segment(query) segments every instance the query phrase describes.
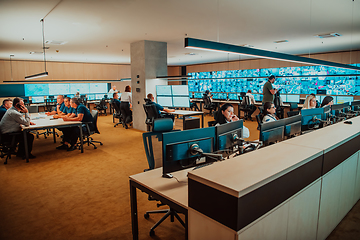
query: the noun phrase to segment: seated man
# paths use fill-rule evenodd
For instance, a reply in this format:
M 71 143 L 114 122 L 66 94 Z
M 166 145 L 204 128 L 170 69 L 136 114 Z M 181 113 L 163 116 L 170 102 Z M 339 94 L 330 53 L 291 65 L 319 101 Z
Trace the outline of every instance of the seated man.
M 119 108 L 120 110 L 120 103 L 118 95 L 118 93 L 113 93 L 113 101 Z
M 71 117 L 75 117 L 75 109 L 71 107 L 70 102 L 70 97 L 65 97 L 64 100 L 64 106 L 65 106 L 62 112 L 59 113 L 53 116 L 53 118 L 58 118 Z
M 4 102 L 3 103 L 1 107 L 0 105 L 0 122 L 2 118 L 5 114 L 7 110 L 8 109 L 12 107 L 12 100 L 10 99 L 6 99 L 2 101 Z
M 64 101 L 64 96 L 62 95 L 58 95 L 57 97 L 57 101 L 56 110 L 50 112 L 46 112 L 46 115 L 52 115 L 59 114 L 64 111 L 64 106 L 65 108 Z
M 24 135 L 20 132 L 22 131 L 21 125 L 29 126 L 30 125 L 36 125 L 30 121 L 30 117 L 27 109 L 24 104 L 23 100 L 20 98 L 15 98 L 13 101 L 14 106 L 13 106 L 7 110 L 0 123 L 0 128 L 3 135 L 5 141 L 11 141 L 12 136 L 8 135 L 10 133 L 21 133 L 15 136 L 16 143 L 19 143 L 18 151 L 16 156 L 25 159 L 25 154 Z M 34 135 L 28 132 L 27 133 L 27 144 L 29 156 L 30 159 L 35 158 L 35 156 L 31 154 L 34 139 Z M 25 115 L 22 114 L 25 113 Z
M 147 97 L 149 100 L 149 104 L 154 104 L 158 112 L 158 114 L 160 117 L 167 118 L 172 118 L 173 122 L 174 120 L 174 115 L 172 114 L 162 114 L 161 111 L 163 111 L 167 113 L 174 112 L 176 111 L 173 109 L 168 109 L 161 106 L 160 104 L 153 102 L 154 98 L 152 93 L 149 93 L 147 96 Z
M 71 107 L 75 109 L 75 115 L 73 116 L 67 116 L 63 117 L 64 122 L 65 121 L 74 121 L 89 122 L 93 122 L 93 118 L 90 112 L 84 105 L 80 103 L 78 98 L 72 98 L 70 102 L 71 106 Z M 65 149 L 68 151 L 72 151 L 76 149 L 76 144 L 77 140 L 80 135 L 80 131 L 78 127 L 70 127 L 68 128 L 63 128 L 62 130 L 64 134 L 63 139 L 63 144 L 57 147 L 57 149 Z M 89 124 L 90 131 L 91 130 L 95 127 L 91 124 Z M 87 131 L 87 127 L 83 126 L 83 132 Z M 70 144 L 70 147 L 67 145 Z
M 250 105 L 249 108 L 251 109 L 249 113 L 248 112 L 250 119 L 252 115 L 256 110 L 256 105 L 255 107 L 256 102 L 251 90 L 248 90 L 246 94 L 246 96 L 248 96 L 250 101 Z

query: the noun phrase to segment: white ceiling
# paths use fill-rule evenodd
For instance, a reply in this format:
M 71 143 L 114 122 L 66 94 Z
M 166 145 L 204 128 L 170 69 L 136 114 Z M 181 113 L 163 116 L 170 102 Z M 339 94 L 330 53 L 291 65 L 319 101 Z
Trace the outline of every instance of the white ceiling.
M 130 64 L 130 43 L 142 40 L 162 41 L 168 43 L 168 65 L 179 65 L 245 59 L 245 56 L 185 49 L 184 40 L 185 36 L 238 45 L 249 44 L 256 48 L 293 54 L 309 54 L 360 49 L 360 1 L 346 0 L 63 0 L 49 15 L 48 13 L 60 0 L 0 0 L 0 59 L 9 59 L 11 54 L 15 55 L 12 60 L 43 60 L 43 54 L 30 54 L 31 51 L 42 52 L 42 30 L 40 19 L 45 17 L 45 40 L 67 41 L 64 45 L 46 44 L 50 49 L 46 51 L 47 60 L 53 61 L 109 63 Z M 314 37 L 315 35 L 331 32 L 341 33 L 342 37 L 323 39 Z M 275 44 L 279 40 L 289 40 L 287 43 Z M 197 55 L 185 55 L 191 52 Z

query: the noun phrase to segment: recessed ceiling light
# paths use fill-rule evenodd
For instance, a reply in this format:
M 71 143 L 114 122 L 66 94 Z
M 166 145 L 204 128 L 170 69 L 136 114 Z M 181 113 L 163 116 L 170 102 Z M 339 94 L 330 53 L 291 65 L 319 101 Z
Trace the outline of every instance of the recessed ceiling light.
M 67 43 L 67 41 L 52 40 L 46 40 L 45 43 L 48 44 L 59 45 L 63 45 Z
M 31 51 L 30 54 L 43 54 L 43 52 L 39 52 Z
M 334 33 L 328 33 L 315 35 L 315 37 L 322 38 L 330 38 L 343 36 L 341 34 L 333 32 Z
M 194 53 L 190 52 L 192 53 L 185 53 L 185 55 L 196 55 L 198 54 Z
M 242 44 L 244 45 L 239 45 L 245 47 L 250 47 L 251 48 L 255 46 L 248 44 Z
M 284 43 L 289 41 L 287 40 L 281 40 L 277 41 L 274 41 L 274 43 Z

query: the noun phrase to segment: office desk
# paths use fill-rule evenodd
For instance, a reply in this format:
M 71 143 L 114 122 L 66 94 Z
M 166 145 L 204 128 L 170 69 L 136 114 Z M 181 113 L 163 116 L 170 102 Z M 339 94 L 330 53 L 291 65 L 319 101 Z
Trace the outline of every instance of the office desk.
M 175 112 L 170 112 L 167 114 L 179 115 L 183 116 L 183 129 L 185 129 L 185 117 L 195 116 L 197 115 L 201 115 L 201 127 L 204 128 L 204 114 L 203 112 L 195 111 L 178 110 L 173 111 Z
M 56 143 L 56 141 L 55 128 L 59 128 L 70 127 L 78 126 L 80 130 L 81 154 L 82 152 L 83 154 L 83 137 L 82 126 L 82 122 L 76 121 L 63 121 L 63 119 L 56 119 L 50 120 L 54 116 L 50 116 L 42 115 L 38 113 L 32 113 L 34 114 L 30 114 L 31 122 L 35 123 L 35 125 L 26 126 L 22 126 L 24 138 L 26 159 L 26 162 L 29 162 L 28 150 L 26 133 L 33 130 L 40 130 L 53 129 L 53 135 L 54 143 Z
M 185 234 L 187 240 L 187 233 L 188 219 L 187 215 L 188 201 L 188 193 L 187 174 L 191 169 L 184 170 L 173 173 L 173 176 L 177 178 L 179 182 L 174 178 L 170 178 L 172 179 L 162 177 L 162 168 L 158 168 L 156 169 L 134 175 L 130 176 L 130 191 L 131 211 L 132 229 L 133 239 L 136 240 L 138 239 L 138 223 L 137 200 L 137 194 L 136 189 L 139 189 L 157 199 L 168 206 L 176 211 L 185 215 L 185 225 L 186 223 Z

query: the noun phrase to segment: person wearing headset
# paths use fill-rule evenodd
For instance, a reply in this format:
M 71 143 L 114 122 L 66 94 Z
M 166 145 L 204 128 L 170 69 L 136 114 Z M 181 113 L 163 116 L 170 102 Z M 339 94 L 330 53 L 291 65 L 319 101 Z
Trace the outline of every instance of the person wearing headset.
M 229 103 L 225 103 L 225 104 L 221 106 L 218 112 L 216 120 L 216 125 L 219 125 L 228 123 L 236 121 L 240 120 L 239 119 L 234 113 L 234 109 L 232 105 Z M 244 126 L 243 127 L 243 138 L 247 138 L 250 137 L 250 132 L 248 128 Z
M 14 98 L 13 102 L 13 106 L 7 110 L 0 123 L 0 128 L 3 135 L 5 141 L 11 141 L 13 137 L 8 134 L 13 133 L 21 133 L 15 135 L 15 143 L 19 143 L 18 150 L 16 156 L 25 159 L 25 150 L 24 135 L 20 132 L 22 132 L 21 125 L 29 126 L 30 125 L 36 125 L 30 121 L 30 116 L 28 110 L 24 104 L 23 99 L 19 98 Z M 32 159 L 36 157 L 31 154 L 34 139 L 34 135 L 29 132 L 26 132 L 27 141 L 28 153 L 29 158 Z

